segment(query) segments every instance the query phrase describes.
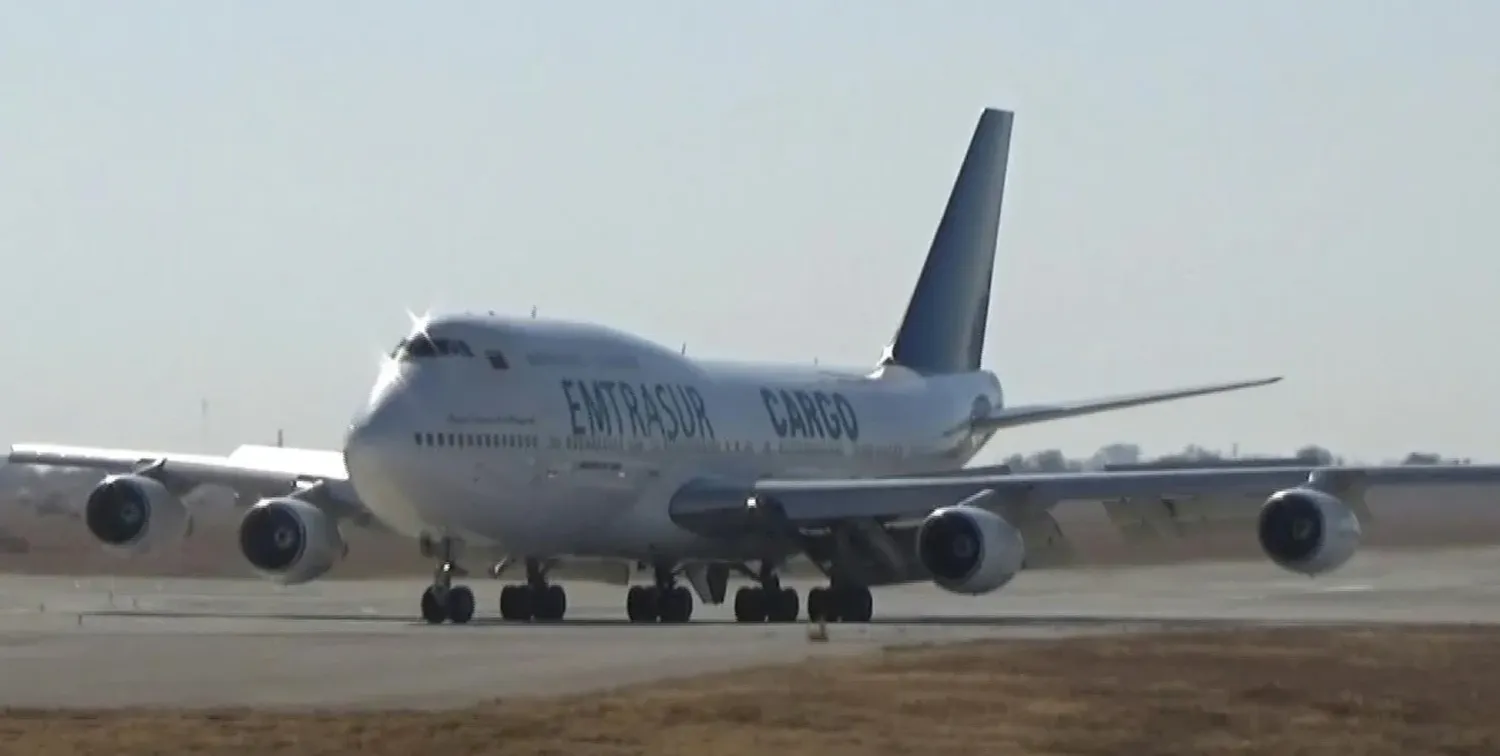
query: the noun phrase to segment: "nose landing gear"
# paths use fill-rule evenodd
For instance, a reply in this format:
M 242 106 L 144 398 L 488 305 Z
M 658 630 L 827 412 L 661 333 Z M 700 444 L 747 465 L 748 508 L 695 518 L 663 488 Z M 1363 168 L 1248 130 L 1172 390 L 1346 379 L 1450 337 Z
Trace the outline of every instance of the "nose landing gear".
M 467 624 L 472 618 L 476 607 L 474 593 L 466 586 L 453 584 L 453 577 L 462 577 L 467 574 L 452 561 L 455 545 L 451 539 L 443 539 L 434 549 L 441 553 L 442 558 L 434 573 L 432 584 L 423 591 L 420 603 L 422 618 L 430 624 L 440 624 L 447 620 L 457 624 Z

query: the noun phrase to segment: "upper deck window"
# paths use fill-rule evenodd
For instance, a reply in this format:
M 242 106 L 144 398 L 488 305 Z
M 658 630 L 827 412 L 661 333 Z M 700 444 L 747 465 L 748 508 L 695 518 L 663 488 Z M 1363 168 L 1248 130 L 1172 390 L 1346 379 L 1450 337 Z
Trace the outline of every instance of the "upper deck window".
M 438 338 L 433 340 L 437 345 L 439 354 L 443 356 L 452 356 L 473 357 L 473 354 L 466 342 L 460 340 L 450 339 Z

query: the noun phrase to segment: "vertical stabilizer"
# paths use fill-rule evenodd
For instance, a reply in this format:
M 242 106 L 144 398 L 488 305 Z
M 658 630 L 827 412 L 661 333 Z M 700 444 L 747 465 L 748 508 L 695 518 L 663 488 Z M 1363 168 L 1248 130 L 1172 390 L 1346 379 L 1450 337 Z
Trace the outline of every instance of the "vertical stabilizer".
M 981 115 L 912 296 L 886 361 L 926 374 L 967 372 L 979 369 L 987 320 L 993 267 L 1014 116 L 1011 112 L 987 108 Z

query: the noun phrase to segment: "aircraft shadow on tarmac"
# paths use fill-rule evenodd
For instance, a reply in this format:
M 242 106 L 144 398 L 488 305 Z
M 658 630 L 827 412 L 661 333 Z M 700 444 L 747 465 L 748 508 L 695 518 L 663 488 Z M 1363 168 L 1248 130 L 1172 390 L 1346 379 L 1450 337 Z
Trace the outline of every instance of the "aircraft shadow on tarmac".
M 1056 614 L 1052 615 L 988 615 L 890 616 L 878 617 L 867 623 L 828 623 L 833 626 L 935 626 L 1015 628 L 1056 626 L 1221 626 L 1244 625 L 1247 621 L 1220 618 L 1162 617 L 1093 614 Z M 162 619 L 221 619 L 400 623 L 409 626 L 428 626 L 426 622 L 412 620 L 409 616 L 360 613 L 273 613 L 136 610 L 99 610 L 78 613 L 80 617 Z M 747 625 L 763 627 L 806 625 L 806 620 L 789 623 L 742 623 L 726 618 L 694 619 L 687 623 L 636 623 L 624 618 L 589 618 L 567 619 L 557 622 L 516 622 L 495 618 L 476 618 L 463 625 L 438 625 L 457 631 L 467 628 L 546 628 L 559 630 L 616 626 L 647 629 L 665 629 L 699 626 L 728 626 Z

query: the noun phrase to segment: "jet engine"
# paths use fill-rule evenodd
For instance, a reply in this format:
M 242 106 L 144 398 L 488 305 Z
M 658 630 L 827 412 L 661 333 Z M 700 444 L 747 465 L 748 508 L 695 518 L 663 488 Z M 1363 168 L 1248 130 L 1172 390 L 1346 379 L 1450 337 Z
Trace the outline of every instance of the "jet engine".
M 247 511 L 240 523 L 238 537 L 242 553 L 251 566 L 262 576 L 279 584 L 290 585 L 305 583 L 320 577 L 347 554 L 347 548 L 335 521 L 316 506 L 295 498 L 273 498 L 259 501 Z
M 186 505 L 160 482 L 150 477 L 126 474 L 106 476 L 90 493 L 84 506 L 84 521 L 90 533 L 110 550 L 122 554 L 144 553 L 158 547 L 177 544 L 191 532 L 191 518 Z
M 1352 557 L 1360 545 L 1362 533 L 1358 517 L 1349 506 L 1334 496 L 1310 488 L 1294 488 L 1276 492 L 1267 500 L 1260 513 L 1258 523 L 1258 536 L 1262 549 L 1273 562 L 1286 570 L 1313 577 L 1337 569 Z
M 1020 532 L 998 514 L 978 507 L 960 504 L 935 510 L 925 518 L 916 535 L 916 550 L 918 559 L 938 586 L 953 593 L 973 595 L 987 593 L 1003 587 L 1021 571 L 1025 556 L 1024 540 Z

